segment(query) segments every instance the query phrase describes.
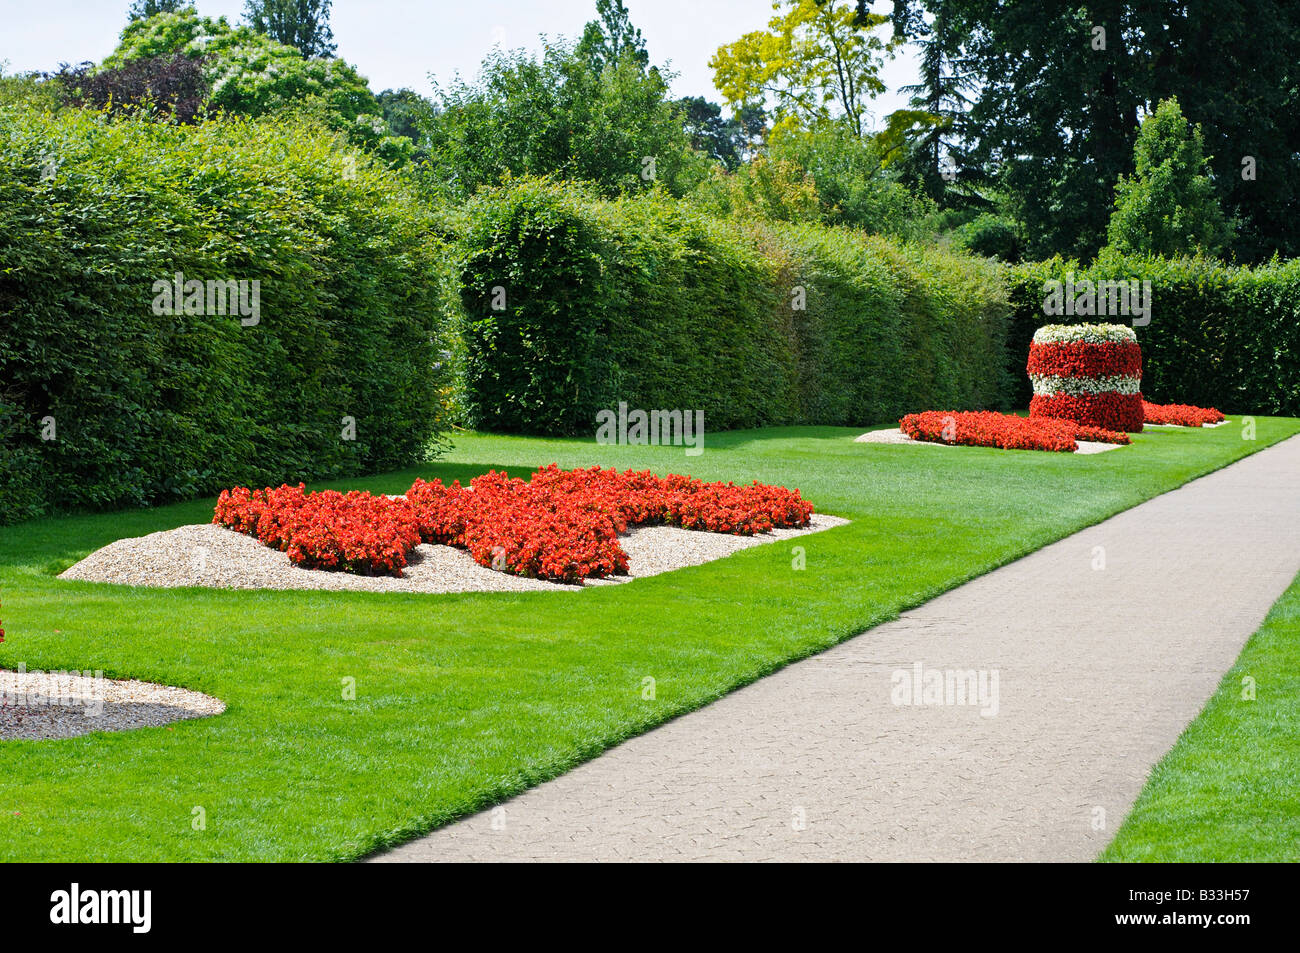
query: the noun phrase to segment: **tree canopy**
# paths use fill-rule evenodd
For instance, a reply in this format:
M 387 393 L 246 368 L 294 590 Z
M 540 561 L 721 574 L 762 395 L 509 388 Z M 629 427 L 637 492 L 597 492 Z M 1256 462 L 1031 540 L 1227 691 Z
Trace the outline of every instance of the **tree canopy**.
M 715 85 L 733 107 L 771 104 L 778 122 L 809 124 L 842 117 L 859 137 L 864 131 L 864 117 L 867 102 L 886 88 L 878 74 L 884 57 L 892 45 L 872 32 L 889 18 L 868 13 L 864 5 L 846 0 L 777 0 L 778 13 L 769 22 L 768 29 L 749 33 L 718 50 L 710 61 Z
M 1090 259 L 1105 241 L 1113 189 L 1120 176 L 1132 172 L 1140 116 L 1174 95 L 1189 120 L 1202 126 L 1216 193 L 1226 213 L 1242 222 L 1235 248 L 1244 261 L 1300 253 L 1300 95 L 1300 6 L 1281 0 L 1256 0 L 1246 17 L 1238 0 L 1106 0 L 1082 5 L 1072 0 L 895 0 L 895 23 L 915 35 L 942 16 L 941 52 L 974 82 L 961 130 L 970 148 L 966 161 L 997 178 L 1013 214 L 1024 223 L 1031 257 L 1047 257 L 1055 253 Z
M 245 16 L 253 29 L 283 44 L 295 47 L 307 57 L 326 57 L 334 54 L 336 47 L 329 21 L 332 0 L 246 0 Z

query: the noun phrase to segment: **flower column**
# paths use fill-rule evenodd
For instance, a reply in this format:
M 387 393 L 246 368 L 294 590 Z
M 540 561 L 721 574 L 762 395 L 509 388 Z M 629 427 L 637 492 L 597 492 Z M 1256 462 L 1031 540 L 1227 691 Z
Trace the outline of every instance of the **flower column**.
M 1028 371 L 1033 387 L 1029 416 L 1067 419 L 1077 423 L 1116 431 L 1142 432 L 1144 419 L 1141 391 L 1141 352 L 1132 328 L 1116 324 L 1044 325 L 1035 334 L 1029 352 Z

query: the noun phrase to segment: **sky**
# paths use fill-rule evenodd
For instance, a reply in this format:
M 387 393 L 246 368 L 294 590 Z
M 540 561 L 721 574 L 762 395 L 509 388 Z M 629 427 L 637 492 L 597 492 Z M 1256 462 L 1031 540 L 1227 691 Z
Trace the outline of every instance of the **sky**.
M 361 70 L 375 90 L 408 87 L 428 96 L 432 91 L 430 76 L 445 83 L 458 72 L 469 79 L 476 75 L 482 58 L 494 45 L 538 51 L 541 36 L 576 38 L 594 14 L 596 0 L 334 0 L 331 19 L 338 55 Z M 717 48 L 764 26 L 773 14 L 770 0 L 625 0 L 634 25 L 643 32 L 652 62 L 661 66 L 666 60 L 679 75 L 672 85 L 676 96 L 699 95 L 719 101 L 707 63 Z M 0 62 L 7 61 L 6 72 L 57 69 L 61 62 L 99 61 L 111 52 L 126 21 L 127 0 L 0 0 Z M 889 89 L 870 104 L 874 125 L 906 102 L 896 89 L 916 81 L 916 55 L 910 48 L 883 68 L 882 77 Z M 245 0 L 195 0 L 201 15 L 225 16 L 233 23 L 241 19 Z M 892 6 L 889 0 L 876 0 L 873 12 L 888 13 Z

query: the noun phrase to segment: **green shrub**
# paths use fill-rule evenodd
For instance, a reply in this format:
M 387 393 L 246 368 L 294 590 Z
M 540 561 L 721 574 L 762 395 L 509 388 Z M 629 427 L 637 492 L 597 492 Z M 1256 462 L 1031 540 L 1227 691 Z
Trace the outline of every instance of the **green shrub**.
M 428 214 L 399 178 L 322 133 L 282 120 L 223 119 L 180 126 L 71 110 L 52 116 L 0 108 L 0 432 L 6 450 L 0 468 L 0 520 L 15 520 L 49 507 L 93 507 L 168 501 L 239 483 L 293 482 L 404 466 L 423 457 L 439 426 L 437 336 L 441 331 L 442 247 L 432 235 Z M 198 281 L 260 281 L 260 321 L 246 326 L 236 314 L 157 314 L 155 285 L 179 272 Z M 356 440 L 343 440 L 344 417 L 355 418 Z M 42 439 L 41 420 L 52 417 L 56 439 Z
M 957 246 L 977 255 L 995 258 L 1008 262 L 1018 262 L 1022 256 L 1022 243 L 1016 223 L 1009 218 L 991 213 L 982 213 L 954 229 L 953 240 Z
M 526 178 L 480 193 L 471 207 L 459 266 L 466 317 L 463 403 L 471 426 L 514 432 L 570 434 L 594 431 L 596 412 L 625 400 L 631 408 L 703 410 L 710 429 L 796 423 L 871 424 L 923 407 L 996 407 L 1004 401 L 1006 299 L 999 270 L 994 263 L 931 249 L 899 245 L 846 228 L 714 218 L 660 193 L 605 202 L 576 186 Z
M 1148 256 L 1123 256 L 1109 251 L 1089 269 L 1059 258 L 1009 268 L 1013 315 L 1007 367 L 1014 380 L 1016 406 L 1027 405 L 1030 391 L 1024 368 L 1033 331 L 1044 323 L 1079 323 L 1098 318 L 1064 316 L 1047 318 L 1043 311 L 1045 281 L 1063 281 L 1072 273 L 1075 281 L 1134 280 L 1151 282 L 1151 323 L 1135 328 L 1144 356 L 1143 393 L 1149 400 L 1217 407 L 1226 413 L 1300 415 L 1300 261 L 1276 262 L 1254 268 L 1231 266 L 1204 257 L 1171 259 Z

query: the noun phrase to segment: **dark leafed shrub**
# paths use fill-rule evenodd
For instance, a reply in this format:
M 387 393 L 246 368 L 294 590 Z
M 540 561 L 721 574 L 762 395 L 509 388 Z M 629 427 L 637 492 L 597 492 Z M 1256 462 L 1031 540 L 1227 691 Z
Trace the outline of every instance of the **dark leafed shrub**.
M 76 67 L 65 66 L 52 78 L 61 86 L 68 103 L 102 109 L 110 106 L 127 109 L 151 106 L 171 115 L 181 122 L 192 122 L 205 106 L 209 91 L 202 60 L 176 53 L 169 56 L 159 56 L 129 61 L 118 67 L 94 71 L 92 63 L 83 63 Z
M 72 110 L 51 116 L 13 107 L 0 110 L 0 474 L 0 520 L 16 520 L 41 509 L 162 502 L 245 482 L 262 485 L 397 468 L 423 458 L 438 428 L 441 378 L 436 367 L 445 251 L 433 235 L 428 214 L 399 178 L 320 132 L 285 121 L 209 120 L 188 127 Z M 213 295 L 226 281 L 245 282 L 248 305 L 258 281 L 256 321 Z M 178 272 L 205 292 L 170 311 L 160 299 Z
M 717 429 L 791 423 L 870 424 L 925 406 L 996 407 L 1004 400 L 1006 300 L 999 267 L 981 259 L 896 244 L 849 229 L 715 219 L 659 194 L 604 202 L 572 186 L 528 178 L 480 193 L 471 209 L 461 257 L 466 359 L 463 402 L 472 425 L 505 431 L 566 434 L 594 432 L 596 412 L 625 400 L 632 408 L 704 410 L 708 428 Z
M 1063 282 L 1072 278 L 1080 294 L 1102 281 L 1150 282 L 1150 323 L 1134 327 L 1143 355 L 1142 393 L 1149 401 L 1215 407 L 1228 413 L 1300 415 L 1300 261 L 1277 262 L 1253 268 L 1232 266 L 1207 258 L 1167 258 L 1105 254 L 1088 268 L 1059 258 L 1009 268 L 1013 316 L 1007 365 L 1016 389 L 1013 398 L 1017 406 L 1027 406 L 1030 386 L 1024 371 L 1024 358 L 1036 327 L 1051 323 L 1132 322 L 1132 316 L 1046 315 L 1043 310 L 1048 280 Z

